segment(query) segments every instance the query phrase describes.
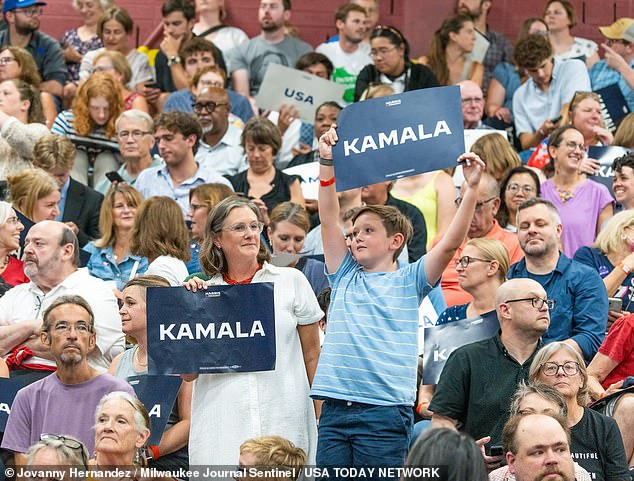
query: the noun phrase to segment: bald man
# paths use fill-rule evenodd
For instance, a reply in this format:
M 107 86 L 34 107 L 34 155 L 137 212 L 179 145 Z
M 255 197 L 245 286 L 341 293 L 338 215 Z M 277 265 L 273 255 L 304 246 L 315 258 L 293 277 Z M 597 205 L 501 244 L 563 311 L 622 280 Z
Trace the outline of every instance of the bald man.
M 195 99 L 194 112 L 201 124 L 203 135 L 194 160 L 222 175 L 233 175 L 246 169 L 247 165 L 240 140 L 242 130 L 230 123 L 229 118 L 231 107 L 229 96 L 225 88 L 215 87 L 206 87 L 201 90 Z
M 550 320 L 549 305 L 545 291 L 538 282 L 528 279 L 516 279 L 505 282 L 496 291 L 496 310 L 501 330 L 492 338 L 462 346 L 454 351 L 449 357 L 442 372 L 429 408 L 433 412 L 432 427 L 448 427 L 462 430 L 478 440 L 489 437 L 491 446 L 501 444 L 502 430 L 508 414 L 510 401 L 519 381 L 527 381 L 530 364 L 541 343 L 539 338 L 548 328 Z M 487 457 L 485 459 L 490 469 L 498 467 L 503 456 Z
M 570 450 L 570 437 L 565 418 L 559 415 L 531 414 L 522 416 L 513 416 L 504 427 L 504 445 L 507 451 L 506 456 L 509 472 L 515 476 L 516 481 L 533 481 L 555 476 L 561 481 L 575 481 L 573 461 Z
M 464 129 L 494 129 L 482 122 L 485 102 L 483 91 L 478 84 L 470 80 L 464 80 L 457 84 L 460 88 L 462 104 L 462 109 Z
M 79 269 L 79 244 L 76 236 L 70 228 L 61 222 L 51 221 L 41 221 L 31 228 L 26 237 L 24 251 L 24 270 L 31 282 L 19 285 L 8 291 L 0 300 L 0 355 L 5 356 L 14 377 L 19 375 L 27 383 L 40 379 L 57 368 L 48 347 L 41 342 L 39 333 L 44 311 L 57 297 L 67 294 L 77 294 L 87 301 L 94 314 L 95 320 L 96 346 L 87 357 L 90 366 L 101 372 L 105 371 L 114 357 L 124 351 L 124 336 L 121 330 L 121 319 L 118 312 L 117 301 L 112 291 L 112 287 L 102 280 L 90 275 L 87 269 Z
M 499 186 L 495 178 L 488 174 L 483 174 L 478 190 L 478 199 L 473 217 L 466 238 L 443 273 L 441 283 L 442 290 L 448 307 L 467 303 L 473 300 L 472 296 L 461 289 L 458 283 L 458 275 L 455 269 L 456 264 L 462 256 L 462 251 L 467 241 L 474 238 L 490 238 L 499 240 L 504 244 L 508 251 L 511 263 L 515 263 L 522 259 L 524 255 L 516 235 L 500 227 L 495 217 L 500 205 L 500 197 Z M 465 187 L 463 183 L 458 203 L 462 197 Z

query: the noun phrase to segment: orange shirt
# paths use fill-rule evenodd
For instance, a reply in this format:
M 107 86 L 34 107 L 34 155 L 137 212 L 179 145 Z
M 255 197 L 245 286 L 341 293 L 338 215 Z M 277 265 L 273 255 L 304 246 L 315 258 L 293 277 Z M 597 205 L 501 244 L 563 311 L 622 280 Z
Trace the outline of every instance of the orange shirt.
M 457 260 L 462 256 L 462 251 L 467 241 L 465 240 L 456 252 L 443 273 L 441 281 L 441 287 L 448 307 L 464 304 L 473 301 L 472 296 L 460 288 L 458 282 L 458 275 L 455 269 Z M 500 227 L 496 220 L 494 226 L 484 237 L 499 240 L 504 244 L 509 254 L 511 265 L 521 260 L 524 256 L 515 233 L 506 230 Z

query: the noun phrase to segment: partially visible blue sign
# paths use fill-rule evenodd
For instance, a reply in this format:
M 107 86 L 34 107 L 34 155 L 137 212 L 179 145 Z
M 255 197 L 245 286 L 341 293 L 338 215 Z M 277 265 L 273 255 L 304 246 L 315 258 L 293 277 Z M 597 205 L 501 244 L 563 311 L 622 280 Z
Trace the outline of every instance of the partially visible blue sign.
M 337 129 L 339 140 L 333 149 L 333 153 L 337 192 L 455 166 L 457 157 L 465 152 L 460 90 L 458 86 L 450 86 L 410 91 L 391 96 L 367 100 L 349 105 L 340 113 Z
M 275 369 L 276 357 L 275 324 L 273 283 L 254 283 L 245 285 L 213 286 L 193 293 L 182 287 L 152 287 L 147 289 L 147 327 L 149 374 L 201 374 L 266 371 Z
M 10 413 L 12 404 L 17 393 L 24 385 L 23 381 L 19 378 L 0 378 L 0 433 L 3 433 Z
M 131 376 L 126 379 L 129 384 L 134 388 L 137 398 L 143 403 L 149 413 L 151 425 L 150 427 L 151 433 L 147 444 L 158 446 L 168 421 L 179 391 L 182 381 L 179 376 L 167 376 L 140 375 L 136 376 Z
M 422 384 L 437 384 L 447 359 L 452 352 L 463 345 L 493 337 L 499 331 L 499 323 L 495 311 L 484 315 L 429 327 L 425 329 L 424 340 L 423 373 Z

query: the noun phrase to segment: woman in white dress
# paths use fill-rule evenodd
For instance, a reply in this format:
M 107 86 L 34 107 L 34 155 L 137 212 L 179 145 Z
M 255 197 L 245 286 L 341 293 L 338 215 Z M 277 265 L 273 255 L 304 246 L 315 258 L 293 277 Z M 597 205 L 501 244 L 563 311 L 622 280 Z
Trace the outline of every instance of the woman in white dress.
M 212 285 L 245 284 L 253 282 L 272 282 L 274 286 L 276 353 L 275 370 L 249 373 L 209 374 L 182 376 L 187 380 L 195 379 L 190 437 L 190 465 L 236 465 L 239 459 L 240 445 L 249 438 L 276 435 L 286 438 L 308 453 L 308 464 L 314 464 L 317 436 L 315 406 L 309 396 L 309 386 L 312 381 L 320 351 L 318 324 L 323 315 L 308 281 L 298 269 L 273 266 L 267 262 L 270 256 L 259 239 L 263 228 L 258 208 L 254 203 L 244 198 L 233 196 L 222 201 L 210 212 L 200 256 L 203 272 L 190 279 L 185 286 L 193 291 Z

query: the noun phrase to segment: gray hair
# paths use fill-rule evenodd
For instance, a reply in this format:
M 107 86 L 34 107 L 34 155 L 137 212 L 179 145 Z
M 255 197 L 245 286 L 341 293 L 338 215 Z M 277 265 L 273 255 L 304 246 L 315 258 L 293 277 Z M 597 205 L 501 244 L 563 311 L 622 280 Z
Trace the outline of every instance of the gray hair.
M 96 407 L 95 418 L 95 423 L 98 423 L 99 416 L 105 403 L 112 400 L 123 400 L 128 402 L 134 409 L 134 418 L 136 427 L 138 433 L 142 433 L 145 429 L 150 430 L 150 421 L 148 412 L 142 402 L 135 396 L 125 391 L 113 391 L 103 396 Z
M 565 401 L 560 393 L 553 387 L 539 382 L 535 383 L 532 382 L 528 383 L 521 381 L 512 397 L 509 412 L 510 416 L 520 415 L 520 406 L 524 399 L 530 395 L 534 394 L 557 405 L 562 416 L 567 417 L 567 407 Z
M 580 353 L 573 347 L 561 341 L 558 341 L 547 344 L 538 351 L 531 364 L 529 371 L 529 381 L 535 383 L 539 382 L 539 376 L 542 364 L 546 362 L 557 352 L 562 350 L 569 354 L 578 365 L 579 371 L 582 377 L 583 382 L 577 394 L 577 401 L 580 406 L 586 406 L 588 399 L 588 378 L 586 365 L 584 360 Z
M 114 3 L 110 0 L 97 0 L 101 7 L 104 11 L 114 6 Z M 75 10 L 79 10 L 79 7 L 78 0 L 72 0 L 72 5 Z
M 83 468 L 87 468 L 87 462 L 89 457 L 88 450 L 82 442 L 74 437 L 69 435 L 58 436 L 58 439 L 51 437 L 45 437 L 30 447 L 27 453 L 27 466 L 33 466 L 33 461 L 37 453 L 44 449 L 51 449 L 55 451 L 60 464 L 70 466 L 78 466 Z M 65 441 L 67 440 L 79 443 L 79 448 L 71 448 Z
M 119 132 L 119 124 L 122 119 L 139 120 L 145 122 L 146 124 L 147 131 L 153 132 L 154 128 L 154 124 L 153 120 L 151 116 L 145 112 L 137 109 L 131 109 L 123 112 L 119 115 L 115 122 L 115 131 Z
M 12 214 L 14 210 L 12 205 L 8 202 L 4 201 L 0 201 L 0 225 L 4 225 Z
M 50 330 L 51 325 L 50 314 L 56 308 L 60 306 L 69 304 L 78 306 L 84 309 L 88 314 L 90 332 L 94 332 L 94 314 L 88 302 L 82 297 L 78 295 L 63 295 L 56 298 L 45 310 L 43 316 L 43 320 L 41 328 L 41 332 L 46 333 Z
M 68 244 L 72 244 L 74 248 L 73 257 L 71 261 L 74 267 L 79 268 L 81 263 L 80 256 L 80 248 L 78 239 L 74 232 L 67 226 L 63 224 L 62 232 L 60 240 L 60 246 L 64 246 Z

